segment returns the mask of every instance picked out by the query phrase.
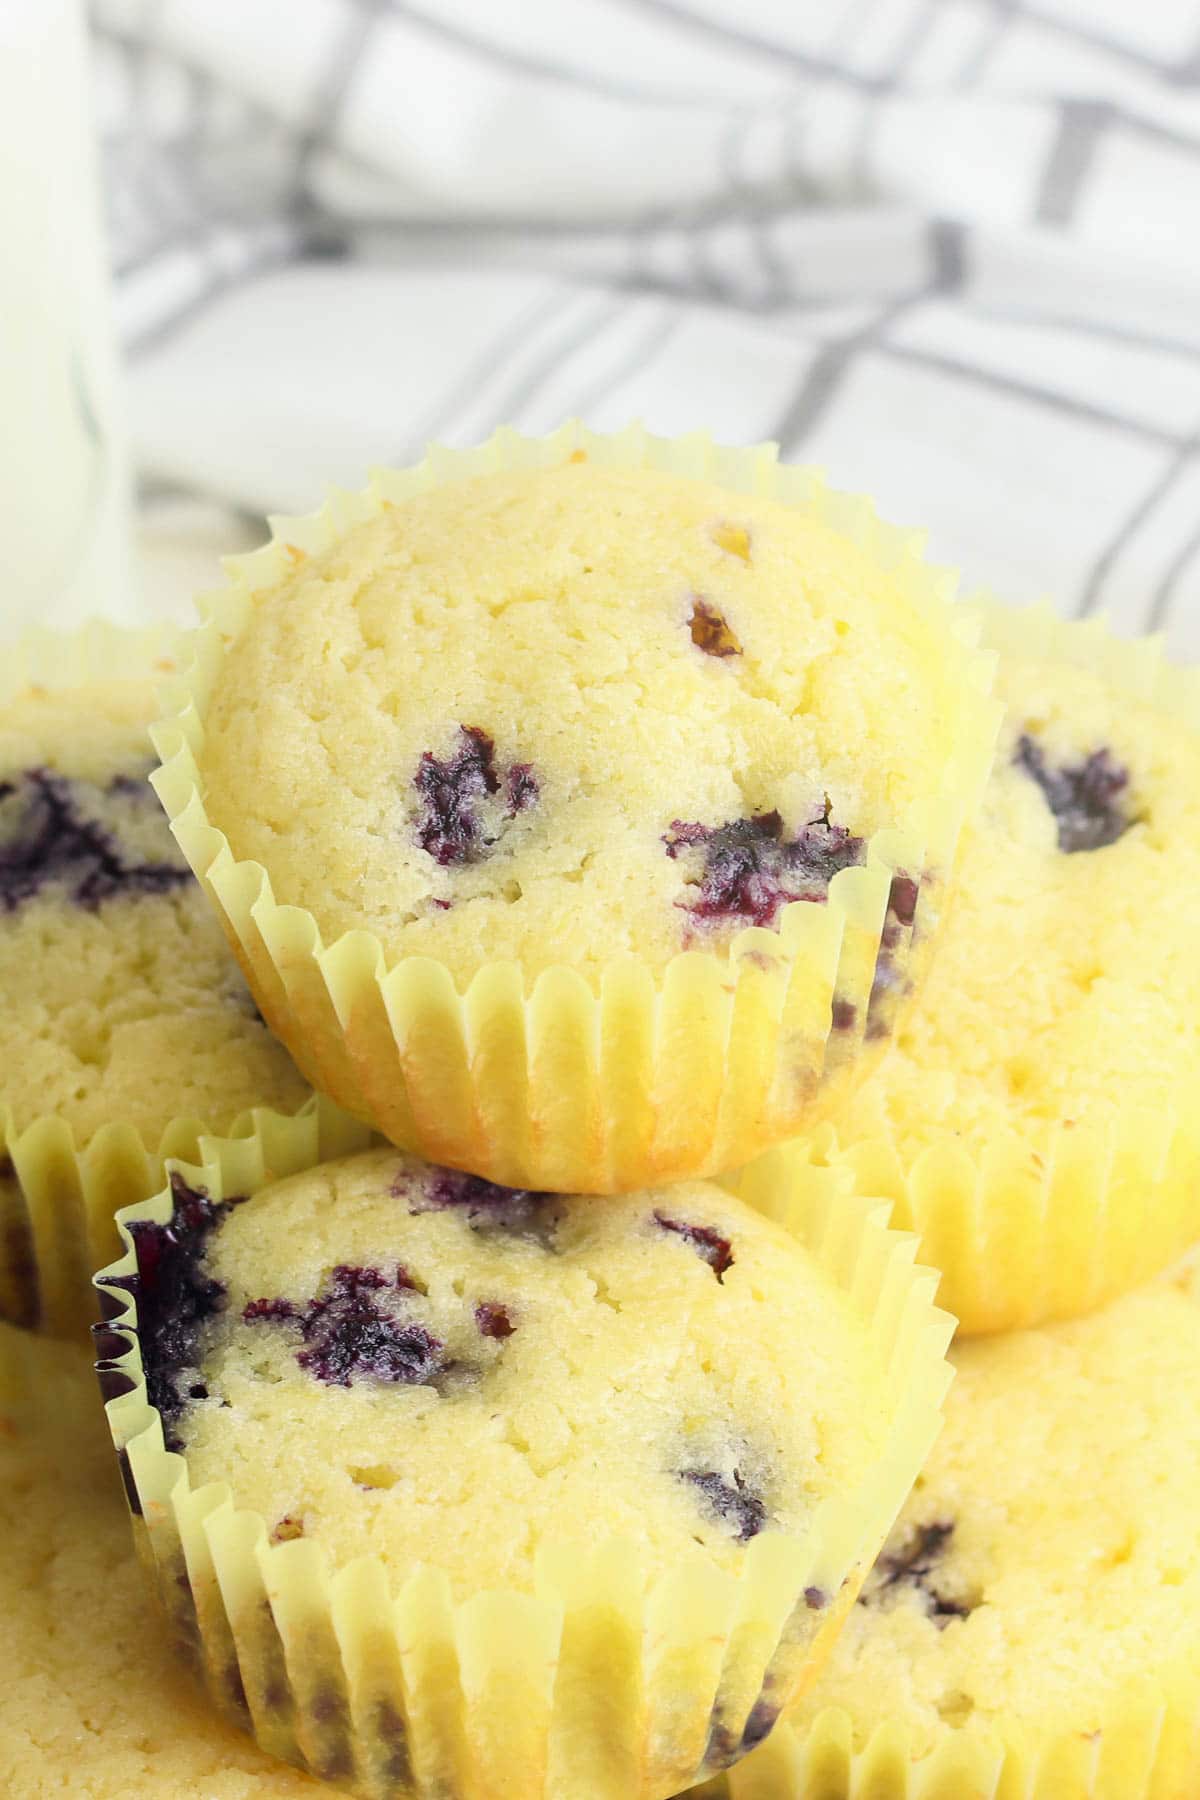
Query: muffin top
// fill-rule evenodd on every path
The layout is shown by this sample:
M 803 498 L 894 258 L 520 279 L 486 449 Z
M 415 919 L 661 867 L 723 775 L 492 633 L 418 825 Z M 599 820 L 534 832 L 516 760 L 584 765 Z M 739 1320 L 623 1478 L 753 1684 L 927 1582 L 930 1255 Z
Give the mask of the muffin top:
M 209 703 L 199 764 L 206 811 L 240 857 L 266 866 L 278 901 L 307 907 L 328 943 L 353 926 L 374 930 L 390 959 L 421 952 L 441 958 L 461 982 L 492 958 L 515 958 L 528 976 L 557 963 L 593 976 L 623 952 L 660 966 L 685 947 L 721 951 L 741 927 L 776 927 L 788 901 L 822 900 L 836 871 L 862 861 L 871 834 L 912 818 L 939 790 L 961 735 L 967 650 L 948 632 L 949 611 L 916 604 L 912 582 L 806 511 L 668 473 L 597 467 L 580 452 L 557 468 L 478 476 L 391 504 L 319 555 L 294 549 L 287 578 L 258 594 Z
M 291 1061 L 260 1021 L 223 935 L 177 849 L 147 777 L 152 760 L 146 728 L 156 709 L 152 681 L 128 678 L 55 691 L 28 690 L 0 707 L 0 1071 L 0 1107 L 11 1107 L 18 1131 L 40 1114 L 58 1114 L 70 1124 L 81 1145 L 111 1119 L 129 1120 L 153 1149 L 173 1117 L 198 1117 L 220 1132 L 252 1104 L 296 1109 L 309 1092 Z
M 996 763 L 980 815 L 964 835 L 956 886 L 926 983 L 901 1020 L 885 1063 L 841 1108 L 834 1122 L 843 1145 L 884 1131 L 895 1141 L 907 1166 L 927 1145 L 952 1137 L 974 1154 L 1014 1133 L 1037 1139 L 1049 1122 L 1106 1121 L 1120 1108 L 1159 1107 L 1200 1069 L 1200 733 L 1170 711 L 1122 692 L 1088 668 L 1002 655 L 996 681 L 1006 712 Z
M 220 1719 L 172 1654 L 167 1632 L 147 1601 L 88 1349 L 0 1327 L 0 1635 L 5 1680 L 0 1685 L 0 1729 L 7 1794 L 14 1800 L 69 1794 L 73 1800 L 110 1800 L 123 1793 L 141 1800 L 177 1800 L 181 1794 L 202 1794 L 205 1800 L 318 1800 L 329 1788 L 269 1757 Z
M 887 1720 L 903 1726 L 917 1758 L 928 1755 L 955 1730 L 1077 1734 L 1101 1730 L 1107 1710 L 1140 1679 L 1200 1649 L 1200 1544 L 1195 1519 L 1200 1467 L 1200 1296 L 1196 1262 L 1086 1318 L 958 1346 L 944 1429 L 823 1673 L 793 1715 L 797 1734 L 827 1706 L 850 1713 L 858 1746 Z
M 888 1432 L 889 1406 L 880 1353 L 848 1297 L 796 1241 L 715 1185 L 699 1182 L 608 1200 L 524 1193 L 380 1151 L 323 1165 L 237 1202 L 216 1205 L 178 1183 L 170 1225 L 137 1224 L 139 1330 L 149 1396 L 162 1415 L 168 1444 L 186 1451 L 192 1484 L 228 1480 L 238 1505 L 262 1514 L 275 1538 L 310 1537 L 340 1566 L 361 1553 L 375 1553 L 399 1581 L 419 1561 L 445 1569 L 458 1599 L 492 1586 L 531 1591 L 539 1547 L 632 1537 L 642 1546 L 650 1576 L 691 1556 L 736 1574 L 760 1533 L 804 1533 L 822 1499 L 851 1494 L 875 1465 Z

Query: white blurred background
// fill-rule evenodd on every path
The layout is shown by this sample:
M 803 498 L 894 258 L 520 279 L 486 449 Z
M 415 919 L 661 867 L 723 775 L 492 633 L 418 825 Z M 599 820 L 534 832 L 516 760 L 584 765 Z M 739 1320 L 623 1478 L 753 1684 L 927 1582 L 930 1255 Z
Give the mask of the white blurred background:
M 125 420 L 138 484 L 137 578 L 105 603 L 187 614 L 191 590 L 212 581 L 215 555 L 260 536 L 263 512 L 311 508 L 328 480 L 358 485 L 374 463 L 415 458 L 429 437 L 468 443 L 502 421 L 540 432 L 576 412 L 601 428 L 639 417 L 665 433 L 705 426 L 729 441 L 777 437 L 786 456 L 822 462 L 839 485 L 869 488 L 889 516 L 930 527 L 935 551 L 1015 600 L 1048 593 L 1072 614 L 1105 609 L 1121 629 L 1164 628 L 1177 651 L 1200 655 L 1200 9 L 1188 0 L 559 0 L 94 0 L 90 20 L 103 190 L 115 275 L 113 308 L 127 379 L 104 423 L 115 468 Z M 68 8 L 69 0 L 4 0 L 3 10 Z M 10 295 L 22 271 L 14 250 L 4 273 Z

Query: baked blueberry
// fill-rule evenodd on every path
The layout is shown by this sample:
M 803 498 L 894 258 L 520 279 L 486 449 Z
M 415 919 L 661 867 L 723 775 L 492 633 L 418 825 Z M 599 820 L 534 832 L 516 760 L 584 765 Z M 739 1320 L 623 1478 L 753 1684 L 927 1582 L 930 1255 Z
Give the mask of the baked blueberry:
M 1119 762 L 1108 747 L 1097 748 L 1075 763 L 1052 764 L 1037 740 L 1027 733 L 1019 736 L 1013 761 L 1037 783 L 1057 823 L 1059 850 L 1071 854 L 1101 849 L 1118 841 L 1134 821 L 1124 801 L 1130 778 L 1128 768 Z
M 22 770 L 0 782 L 0 908 L 12 911 L 50 886 L 63 887 L 75 903 L 90 910 L 120 895 L 165 893 L 191 880 L 187 866 L 177 854 L 147 861 L 102 820 L 104 800 L 138 808 L 157 805 L 148 783 L 124 772 L 102 786 L 72 779 L 44 768 Z M 164 847 L 174 848 L 163 830 Z
M 735 1468 L 729 1476 L 715 1470 L 688 1470 L 682 1472 L 681 1479 L 701 1496 L 706 1509 L 727 1528 L 738 1543 L 745 1543 L 763 1530 L 768 1520 L 767 1508 L 762 1500 L 749 1486 L 739 1471 Z
M 352 1267 L 344 1264 L 334 1267 L 319 1292 L 300 1309 L 292 1300 L 255 1300 L 242 1309 L 245 1322 L 295 1323 L 303 1346 L 296 1353 L 296 1362 L 319 1381 L 347 1387 L 357 1380 L 391 1383 L 427 1383 L 444 1372 L 443 1346 L 426 1328 L 406 1315 L 400 1295 L 417 1290 L 402 1264 L 389 1273 L 374 1267 Z
M 510 817 L 533 806 L 538 798 L 538 784 L 530 763 L 514 763 L 502 775 L 497 768 L 494 742 L 489 734 L 477 726 L 460 726 L 455 750 L 442 760 L 429 751 L 423 752 L 413 781 L 422 802 L 417 835 L 422 846 L 442 867 L 475 862 L 491 849 L 500 828 L 495 809 L 483 805 L 503 789 L 506 799 L 500 810 Z
M 713 1227 L 672 1219 L 661 1209 L 655 1209 L 654 1220 L 660 1229 L 678 1235 L 704 1260 L 710 1264 L 719 1283 L 735 1261 L 730 1240 Z
M 669 857 L 681 861 L 692 876 L 686 897 L 677 902 L 696 922 L 712 926 L 749 925 L 773 927 L 784 904 L 796 901 L 824 902 L 831 879 L 840 870 L 863 862 L 865 842 L 831 820 L 828 808 L 788 839 L 780 813 L 775 810 L 713 827 L 676 820 L 663 840 Z
M 535 1241 L 544 1248 L 552 1250 L 560 1196 L 506 1187 L 458 1170 L 426 1169 L 414 1178 L 411 1163 L 403 1163 L 392 1187 L 396 1197 L 406 1199 L 409 1212 L 414 1215 L 431 1210 L 453 1209 L 461 1212 L 473 1231 L 496 1231 Z
M 896 1588 L 907 1588 L 918 1593 L 929 1616 L 943 1628 L 951 1619 L 968 1617 L 973 1608 L 967 1599 L 955 1596 L 939 1583 L 939 1572 L 950 1549 L 955 1527 L 953 1522 L 941 1519 L 919 1523 L 908 1528 L 898 1542 L 889 1544 L 879 1558 L 860 1598 L 862 1605 L 875 1604 Z

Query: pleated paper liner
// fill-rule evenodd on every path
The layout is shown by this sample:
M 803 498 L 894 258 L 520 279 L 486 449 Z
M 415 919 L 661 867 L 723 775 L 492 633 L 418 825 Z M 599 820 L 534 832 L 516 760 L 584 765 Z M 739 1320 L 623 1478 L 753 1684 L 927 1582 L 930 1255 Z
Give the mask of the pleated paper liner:
M 54 1114 L 35 1119 L 20 1132 L 0 1110 L 0 1319 L 60 1336 L 86 1333 L 97 1314 L 93 1272 L 120 1252 L 116 1213 L 161 1191 L 171 1163 L 204 1161 L 213 1135 L 203 1120 L 183 1117 L 170 1121 L 157 1145 L 150 1147 L 131 1123 L 118 1121 L 105 1126 L 80 1147 L 68 1123 Z M 257 1184 L 368 1145 L 372 1132 L 322 1096 L 313 1095 L 294 1115 L 263 1108 L 246 1109 L 227 1129 L 226 1141 L 243 1149 L 246 1177 Z
M 1060 1116 L 998 1132 L 979 1150 L 951 1132 L 906 1161 L 880 1109 L 863 1105 L 861 1133 L 854 1138 L 825 1121 L 796 1144 L 806 1178 L 823 1187 L 835 1175 L 849 1192 L 884 1196 L 894 1202 L 893 1225 L 919 1234 L 922 1258 L 943 1272 L 939 1298 L 968 1334 L 1012 1330 L 1091 1310 L 1155 1275 L 1200 1236 L 1200 1054 L 1158 1106 L 1130 1099 L 1104 1118 Z M 1200 672 L 1167 665 L 1157 640 L 1118 640 L 1101 623 L 1067 624 L 1044 605 L 1021 609 L 992 604 L 974 606 L 988 646 L 1015 657 L 1060 662 L 1098 672 L 1114 688 L 1200 729 Z
M 18 1120 L 7 1105 L 0 1073 L 0 1318 L 58 1335 L 85 1333 L 95 1317 L 94 1270 L 120 1252 L 114 1213 L 161 1190 L 168 1158 L 198 1158 L 212 1123 L 182 1116 L 167 1122 L 157 1142 L 148 1144 L 131 1122 L 114 1119 L 81 1145 L 66 1120 L 52 1113 Z M 0 707 L 30 687 L 57 691 L 105 680 L 165 677 L 178 669 L 185 635 L 169 625 L 132 630 L 95 622 L 74 633 L 30 632 L 10 648 L 0 670 Z M 294 1118 L 247 1111 L 235 1121 L 222 1121 L 227 1135 L 266 1146 L 279 1170 L 362 1146 L 369 1134 L 329 1101 L 312 1099 Z
M 541 440 L 503 430 L 473 452 L 434 449 L 414 470 L 378 473 L 364 494 L 337 493 L 311 518 L 276 520 L 271 544 L 226 564 L 230 585 L 201 603 L 208 617 L 186 676 L 168 690 L 169 717 L 154 733 L 163 766 L 154 779 L 183 850 L 218 908 L 263 1013 L 313 1083 L 405 1149 L 508 1185 L 571 1192 L 613 1192 L 734 1167 L 810 1120 L 869 1038 L 882 1041 L 908 980 L 913 927 L 928 938 L 964 816 L 974 807 L 989 768 L 999 714 L 989 697 L 993 661 L 972 647 L 977 628 L 962 609 L 946 608 L 954 576 L 922 561 L 920 537 L 880 523 L 867 501 L 829 491 L 815 472 L 777 466 L 774 447 L 722 450 L 704 436 L 659 440 L 639 428 L 604 437 L 572 424 Z M 872 840 L 866 865 L 836 874 L 826 904 L 790 903 L 778 932 L 752 928 L 735 935 L 725 957 L 683 951 L 659 973 L 634 956 L 613 962 L 596 990 L 570 967 L 550 967 L 528 988 L 516 962 L 486 964 L 462 993 L 444 964 L 427 956 L 402 957 L 390 967 L 374 934 L 352 930 L 326 946 L 309 911 L 277 902 L 266 868 L 238 860 L 206 814 L 197 768 L 209 703 L 256 597 L 291 568 L 295 549 L 318 555 L 356 525 L 422 489 L 491 471 L 556 464 L 581 447 L 594 462 L 706 476 L 736 490 L 775 497 L 838 529 L 887 565 L 906 601 L 945 628 L 965 666 L 953 757 L 925 812 Z
M 169 1192 L 121 1215 L 126 1254 L 96 1279 L 112 1322 L 98 1331 L 101 1379 L 141 1549 L 180 1647 L 202 1677 L 218 1707 L 274 1755 L 366 1796 L 567 1795 L 586 1778 L 589 1800 L 656 1800 L 726 1764 L 768 1732 L 778 1713 L 816 1673 L 935 1437 L 949 1374 L 943 1355 L 953 1323 L 932 1304 L 935 1276 L 914 1267 L 912 1239 L 885 1229 L 883 1208 L 864 1201 L 811 1202 L 797 1192 L 793 1206 L 780 1202 L 794 1230 L 849 1297 L 877 1343 L 894 1413 L 890 1437 L 858 1491 L 820 1503 L 807 1536 L 766 1533 L 750 1542 L 740 1576 L 719 1572 L 699 1553 L 650 1582 L 636 1541 L 623 1539 L 589 1546 L 565 1537 L 540 1552 L 532 1592 L 490 1591 L 455 1599 L 444 1571 L 420 1564 L 395 1583 L 373 1557 L 334 1570 L 314 1540 L 271 1543 L 264 1518 L 239 1507 L 229 1484 L 192 1488 L 185 1456 L 165 1451 L 160 1416 L 148 1405 L 136 1339 L 136 1302 L 121 1285 L 137 1268 L 129 1225 L 172 1216 Z M 207 1162 L 181 1174 L 215 1200 L 252 1191 L 243 1158 L 214 1142 Z M 789 1183 L 790 1160 L 782 1153 L 747 1181 Z
M 881 1723 L 865 1741 L 857 1741 L 849 1714 L 830 1707 L 802 1727 L 782 1722 L 766 1743 L 729 1772 L 693 1790 L 695 1800 L 1194 1800 L 1200 1763 L 1200 1653 L 1192 1651 L 1159 1678 L 1137 1681 L 1104 1715 L 1095 1731 L 1047 1736 L 1015 1730 L 1005 1734 L 967 1728 L 943 1730 L 932 1749 L 915 1746 L 898 1723 Z

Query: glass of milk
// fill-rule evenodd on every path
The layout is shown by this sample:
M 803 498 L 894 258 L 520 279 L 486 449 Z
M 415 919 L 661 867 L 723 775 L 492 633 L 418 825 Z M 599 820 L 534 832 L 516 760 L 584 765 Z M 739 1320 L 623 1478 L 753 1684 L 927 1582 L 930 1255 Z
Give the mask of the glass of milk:
M 0 0 L 0 636 L 9 637 L 29 624 L 71 628 L 93 613 L 130 621 L 136 614 L 129 574 L 129 465 L 119 412 L 108 273 L 102 231 L 82 0 Z

